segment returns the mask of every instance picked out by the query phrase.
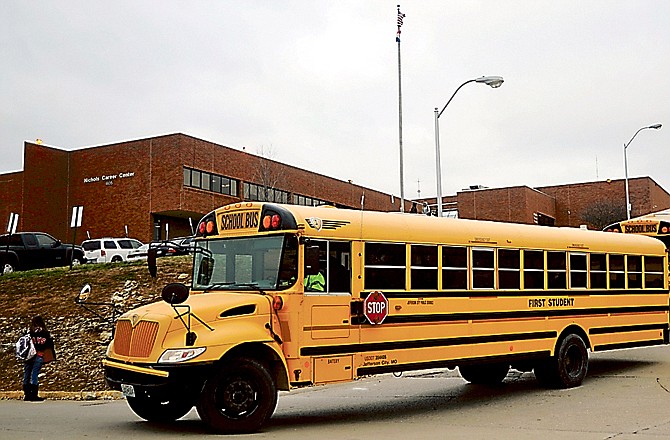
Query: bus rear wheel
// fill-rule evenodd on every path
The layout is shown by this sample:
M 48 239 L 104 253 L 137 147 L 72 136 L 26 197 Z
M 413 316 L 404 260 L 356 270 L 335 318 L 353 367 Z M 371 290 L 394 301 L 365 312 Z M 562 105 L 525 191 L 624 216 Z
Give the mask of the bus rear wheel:
M 270 417 L 274 411 L 277 401 L 277 391 L 276 386 L 267 368 L 255 359 L 239 358 L 227 363 L 207 379 L 196 407 L 200 418 L 215 431 L 222 433 L 248 433 L 257 431 Z
M 495 364 L 465 365 L 459 366 L 459 371 L 462 377 L 467 381 L 473 384 L 492 385 L 496 385 L 501 383 L 507 375 L 509 371 L 509 365 L 505 364 L 493 363 Z
M 585 341 L 578 335 L 574 334 L 570 334 L 561 340 L 554 356 L 547 360 L 537 365 L 534 370 L 535 375 L 539 382 L 546 386 L 554 388 L 570 388 L 579 386 L 583 382 L 588 370 L 588 352 Z
M 136 415 L 145 420 L 152 422 L 172 422 L 186 415 L 194 406 L 193 402 L 189 399 L 166 399 L 158 398 L 148 395 L 144 396 L 132 397 L 127 397 L 127 403 Z

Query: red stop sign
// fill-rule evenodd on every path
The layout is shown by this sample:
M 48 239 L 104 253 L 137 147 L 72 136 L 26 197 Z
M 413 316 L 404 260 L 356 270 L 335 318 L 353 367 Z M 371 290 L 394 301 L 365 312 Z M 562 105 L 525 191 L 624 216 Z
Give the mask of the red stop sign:
M 363 304 L 365 316 L 371 324 L 381 324 L 388 314 L 389 303 L 387 299 L 381 291 L 372 291 L 365 299 Z

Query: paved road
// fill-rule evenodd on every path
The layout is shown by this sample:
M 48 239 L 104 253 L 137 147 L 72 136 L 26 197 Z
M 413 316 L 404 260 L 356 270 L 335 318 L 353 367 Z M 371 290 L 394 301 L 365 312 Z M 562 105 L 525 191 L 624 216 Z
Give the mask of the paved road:
M 547 390 L 539 387 L 531 374 L 511 373 L 499 389 L 469 385 L 455 373 L 442 370 L 409 373 L 402 376 L 382 375 L 349 383 L 301 390 L 281 395 L 276 412 L 262 432 L 246 437 L 256 439 L 317 439 L 326 438 L 349 439 L 506 439 L 525 440 L 577 439 L 656 440 L 670 438 L 670 346 L 592 354 L 589 374 L 582 387 L 566 390 Z M 132 414 L 123 401 L 48 401 L 40 404 L 4 400 L 0 404 L 0 439 L 73 439 L 84 438 L 107 439 L 199 438 L 210 435 L 193 411 L 174 425 L 164 426 L 143 422 Z

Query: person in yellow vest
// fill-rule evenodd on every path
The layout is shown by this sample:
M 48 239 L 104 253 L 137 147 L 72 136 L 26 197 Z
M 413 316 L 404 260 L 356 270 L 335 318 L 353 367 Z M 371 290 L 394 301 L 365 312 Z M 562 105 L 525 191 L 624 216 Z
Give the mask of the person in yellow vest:
M 325 292 L 325 278 L 321 272 L 317 272 L 316 274 L 306 276 L 304 282 L 305 287 L 305 291 L 310 291 Z

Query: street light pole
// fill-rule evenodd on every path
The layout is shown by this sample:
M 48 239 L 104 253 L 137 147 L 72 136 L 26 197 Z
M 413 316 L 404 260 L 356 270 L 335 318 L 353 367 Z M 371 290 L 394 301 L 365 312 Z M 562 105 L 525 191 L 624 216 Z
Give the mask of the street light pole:
M 441 169 L 440 147 L 439 140 L 439 119 L 442 114 L 458 92 L 463 86 L 472 82 L 482 83 L 488 85 L 493 88 L 497 88 L 501 86 L 504 81 L 502 77 L 498 76 L 485 76 L 478 78 L 469 80 L 464 82 L 458 87 L 439 113 L 437 106 L 434 110 L 435 138 L 436 160 L 436 170 L 437 192 L 436 200 L 438 217 L 442 217 L 443 213 L 442 200 Z
M 660 129 L 662 126 L 662 124 L 655 124 L 649 126 L 643 127 L 637 130 L 637 131 L 633 136 L 628 143 L 624 143 L 624 157 L 625 177 L 626 209 L 627 215 L 627 219 L 631 219 L 631 209 L 632 207 L 630 202 L 629 187 L 628 175 L 627 158 L 627 149 L 639 132 L 646 129 Z

